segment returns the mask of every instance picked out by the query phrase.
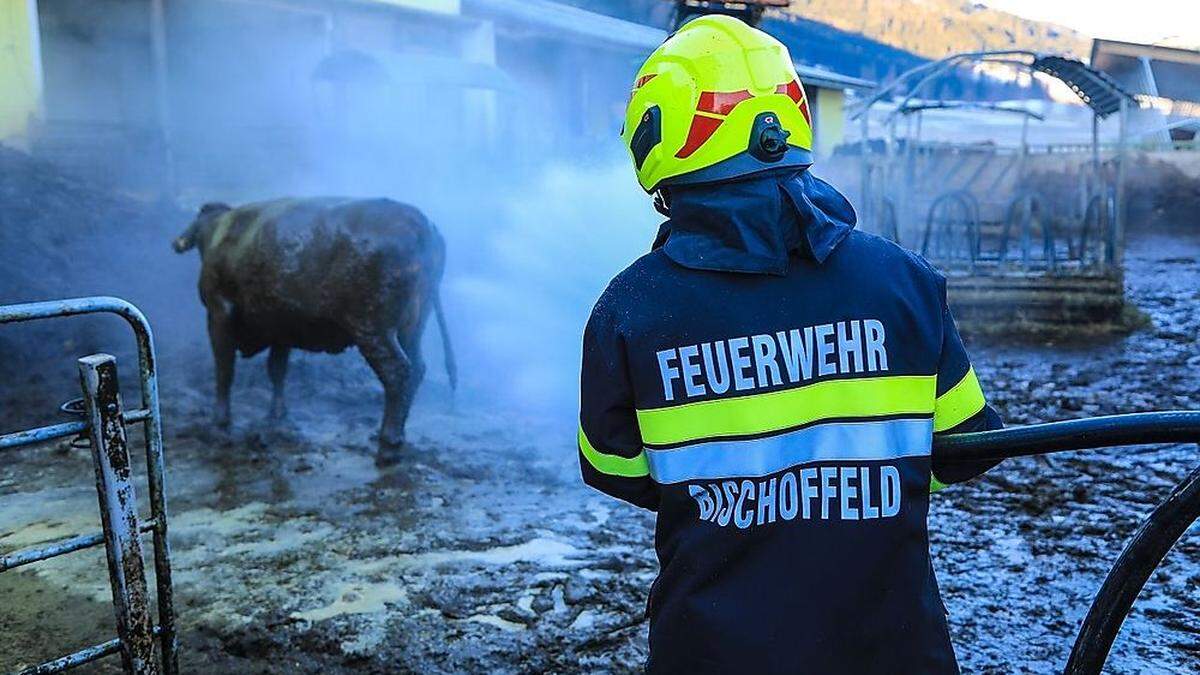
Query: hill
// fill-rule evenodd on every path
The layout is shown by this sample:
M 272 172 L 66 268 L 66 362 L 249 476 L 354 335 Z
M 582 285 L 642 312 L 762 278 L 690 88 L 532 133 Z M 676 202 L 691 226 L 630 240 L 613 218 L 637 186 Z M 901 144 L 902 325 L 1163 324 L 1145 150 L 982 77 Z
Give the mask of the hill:
M 887 82 L 907 70 L 949 53 L 981 49 L 1021 49 L 1063 52 L 1080 56 L 1090 47 L 1086 39 L 1072 31 L 956 0 L 793 0 L 789 9 L 769 12 L 761 27 L 787 43 L 796 61 L 877 82 Z M 930 83 L 924 93 L 933 98 L 988 100 L 1041 96 L 1042 87 L 1025 88 L 1012 82 L 981 75 L 964 66 Z M 660 27 L 669 23 L 672 4 L 664 0 L 559 0 L 585 9 Z
M 1069 28 L 1023 18 L 976 3 L 959 0 L 791 0 L 791 5 L 780 13 L 831 25 L 928 58 L 938 58 L 954 52 L 1002 49 L 1024 49 L 1034 51 L 1063 53 L 1086 59 L 1090 50 L 1090 38 Z
M 926 58 L 939 58 L 951 53 L 984 49 L 1025 49 L 1033 51 L 1065 53 L 1080 58 L 1088 58 L 1091 39 L 1069 28 L 1027 19 L 989 8 L 982 4 L 960 0 L 792 0 L 786 10 L 772 10 L 769 15 L 776 19 L 791 22 L 806 21 L 826 24 L 847 34 L 857 34 L 883 44 Z M 671 3 L 666 0 L 559 0 L 593 11 L 665 28 L 670 16 Z

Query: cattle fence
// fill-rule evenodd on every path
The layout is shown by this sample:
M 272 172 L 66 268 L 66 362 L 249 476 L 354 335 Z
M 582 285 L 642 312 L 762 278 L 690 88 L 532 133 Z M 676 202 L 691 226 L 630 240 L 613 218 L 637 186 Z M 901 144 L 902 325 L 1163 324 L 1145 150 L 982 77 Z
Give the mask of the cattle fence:
M 70 436 L 85 439 L 92 453 L 102 530 L 0 555 L 0 573 L 59 556 L 101 545 L 105 547 L 118 637 L 21 671 L 21 675 L 57 673 L 115 654 L 120 654 L 126 672 L 138 675 L 177 675 L 177 641 L 173 603 L 164 478 L 162 430 L 158 396 L 156 358 L 151 327 L 143 314 L 132 304 L 114 297 L 90 297 L 0 306 L 0 324 L 102 313 L 117 314 L 130 325 L 136 337 L 141 387 L 139 408 L 123 411 L 118 383 L 116 359 L 108 354 L 94 354 L 77 360 L 83 398 L 65 403 L 62 410 L 80 415 L 83 419 L 0 435 L 0 453 Z M 125 425 L 141 423 L 145 446 L 150 518 L 140 518 L 132 473 Z M 158 622 L 153 621 L 140 536 L 152 533 Z M 155 637 L 160 648 L 155 659 Z

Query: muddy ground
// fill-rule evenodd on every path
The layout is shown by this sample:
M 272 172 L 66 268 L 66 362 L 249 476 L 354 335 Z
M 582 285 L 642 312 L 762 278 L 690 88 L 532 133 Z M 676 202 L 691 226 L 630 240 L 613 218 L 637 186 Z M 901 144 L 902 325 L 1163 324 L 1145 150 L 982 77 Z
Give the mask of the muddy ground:
M 586 489 L 577 478 L 572 419 L 516 417 L 487 405 L 452 405 L 449 392 L 434 384 L 423 390 L 409 428 L 416 448 L 401 465 L 381 472 L 372 457 L 381 394 L 356 356 L 303 356 L 294 364 L 290 428 L 272 432 L 263 425 L 268 389 L 261 359 L 241 363 L 235 395 L 236 426 L 230 438 L 212 434 L 206 424 L 210 372 L 200 342 L 165 351 L 163 389 L 175 579 L 186 673 L 483 672 L 636 672 L 645 657 L 644 601 L 655 570 L 651 516 Z M 1106 450 L 1008 462 L 982 479 L 938 494 L 931 517 L 932 546 L 959 657 L 966 672 L 1051 672 L 1062 668 L 1083 613 L 1113 559 L 1142 518 L 1200 459 L 1194 446 L 1157 446 Z M 1141 236 L 1129 247 L 1129 297 L 1152 318 L 1153 326 L 1130 336 L 1089 344 L 972 344 L 977 370 L 991 398 L 1011 424 L 1129 411 L 1199 407 L 1200 241 L 1164 236 Z M 111 636 L 111 610 L 102 553 L 94 550 L 0 575 L 0 669 L 5 672 Z M 88 452 L 54 444 L 6 457 L 0 469 L 0 552 L 93 529 L 97 518 Z M 1108 665 L 1111 672 L 1195 672 L 1200 669 L 1200 537 L 1185 538 L 1153 577 L 1127 621 Z M 73 395 L 69 373 L 61 378 L 30 374 L 0 386 L 0 429 L 53 421 L 56 403 Z M 109 660 L 91 672 L 117 672 L 117 662 Z

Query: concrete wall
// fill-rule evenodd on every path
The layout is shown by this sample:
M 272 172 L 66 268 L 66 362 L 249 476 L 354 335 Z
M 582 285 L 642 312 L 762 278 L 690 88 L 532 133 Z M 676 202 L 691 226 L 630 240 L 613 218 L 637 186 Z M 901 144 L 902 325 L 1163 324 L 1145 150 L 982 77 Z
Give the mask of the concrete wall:
M 38 13 L 44 86 L 42 122 L 30 142 L 31 152 L 79 175 L 105 182 L 156 189 L 165 174 L 165 156 L 160 130 L 150 37 L 151 25 L 150 3 L 119 0 L 41 0 Z
M 1189 177 L 1200 180 L 1200 151 L 1163 151 L 1136 153 L 1152 160 L 1161 161 L 1176 167 Z
M 1140 164 L 1161 162 L 1179 169 L 1188 177 L 1200 179 L 1200 150 L 1156 151 L 1145 151 L 1131 148 L 1128 153 L 1130 164 L 1128 168 L 1135 171 Z M 1065 171 L 1079 171 L 1081 166 L 1091 161 L 1091 155 L 1086 153 L 1062 154 L 1033 154 L 1028 159 L 1028 171 L 1060 172 Z M 1101 153 L 1101 161 L 1111 161 L 1115 154 L 1107 149 Z
M 0 142 L 23 147 L 27 144 L 27 138 L 30 124 L 38 115 L 41 105 L 41 74 L 40 51 L 37 26 L 36 0 L 4 0 L 0 5 Z
M 42 0 L 40 18 L 45 75 L 44 122 L 34 140 L 33 151 L 79 174 L 137 191 L 156 192 L 164 188 L 168 157 L 182 193 L 218 193 L 235 200 L 264 197 L 283 189 L 354 194 L 378 192 L 388 176 L 429 172 L 431 161 L 453 162 L 443 149 L 448 134 L 474 148 L 497 135 L 495 95 L 464 83 L 472 63 L 490 67 L 495 59 L 491 24 L 458 17 L 458 0 L 357 2 L 289 0 L 170 0 L 165 17 L 167 84 L 161 91 L 155 85 L 149 2 L 121 0 Z M 315 75 L 329 56 L 353 51 L 382 71 L 385 82 L 327 79 Z M 6 7 L 25 0 L 0 0 L 0 26 L 8 26 Z M 165 101 L 166 128 L 159 122 L 159 101 Z M 405 132 L 424 127 L 434 131 L 427 134 Z

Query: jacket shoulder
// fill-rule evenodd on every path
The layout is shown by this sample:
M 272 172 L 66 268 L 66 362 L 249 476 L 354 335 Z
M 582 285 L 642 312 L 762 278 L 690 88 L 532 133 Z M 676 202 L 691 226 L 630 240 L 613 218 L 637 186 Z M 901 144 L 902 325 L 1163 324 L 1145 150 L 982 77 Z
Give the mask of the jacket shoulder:
M 621 319 L 626 318 L 651 295 L 656 284 L 661 283 L 664 273 L 672 269 L 670 261 L 659 248 L 641 256 L 612 278 L 597 300 L 591 312 L 590 324 L 603 323 L 614 325 L 622 323 Z
M 632 262 L 612 279 L 608 288 L 618 292 L 636 291 L 643 287 L 652 283 L 662 275 L 665 270 L 672 269 L 674 265 L 660 247 L 644 254 Z
M 877 269 L 882 272 L 886 272 L 886 276 L 907 275 L 916 280 L 943 288 L 945 283 L 945 276 L 922 256 L 889 239 L 875 234 L 854 230 L 846 238 L 839 250 L 848 258 L 858 263 L 868 263 L 878 265 Z

